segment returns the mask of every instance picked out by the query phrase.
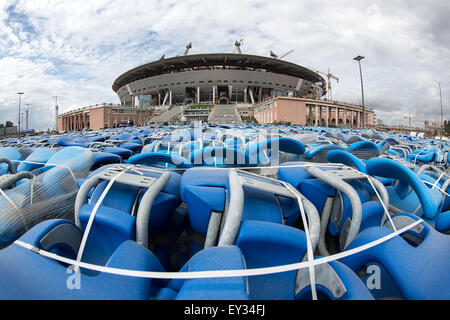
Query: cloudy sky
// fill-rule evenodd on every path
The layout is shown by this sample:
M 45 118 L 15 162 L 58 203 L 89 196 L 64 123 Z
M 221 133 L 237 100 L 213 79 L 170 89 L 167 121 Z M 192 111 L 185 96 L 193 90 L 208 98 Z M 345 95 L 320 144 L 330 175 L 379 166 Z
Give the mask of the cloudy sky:
M 62 112 L 78 107 L 105 102 L 119 103 L 119 99 L 111 88 L 113 81 L 120 75 L 131 68 L 157 59 L 164 54 L 168 57 L 183 54 L 187 43 L 194 43 L 190 53 L 232 52 L 235 39 L 245 39 L 241 48 L 244 53 L 268 56 L 270 49 L 279 55 L 294 49 L 284 60 L 323 71 L 329 70 L 341 79 L 338 84 L 332 79 L 333 99 L 359 104 L 361 93 L 358 64 L 352 58 L 363 54 L 362 66 L 366 106 L 374 108 L 378 117 L 388 124 L 406 124 L 405 115 L 410 113 L 418 117 L 440 118 L 439 81 L 442 89 L 444 119 L 450 119 L 449 97 L 450 59 L 450 2 L 440 0 L 387 0 L 379 1 L 357 0 L 280 0 L 274 1 L 242 0 L 215 1 L 195 0 L 182 1 L 124 0 L 50 0 L 0 0 L 0 123 L 10 120 L 16 124 L 18 119 L 18 92 L 23 91 L 21 106 L 30 108 L 30 127 L 37 129 L 53 128 L 55 95 Z M 416 120 L 413 124 L 422 125 L 424 120 Z

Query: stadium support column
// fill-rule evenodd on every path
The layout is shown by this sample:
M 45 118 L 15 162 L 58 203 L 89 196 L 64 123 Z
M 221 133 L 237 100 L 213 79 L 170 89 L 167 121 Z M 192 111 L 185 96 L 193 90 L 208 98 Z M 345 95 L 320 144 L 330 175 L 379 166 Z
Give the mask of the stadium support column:
M 244 88 L 244 103 L 247 103 L 247 88 L 248 87 Z
M 197 104 L 200 104 L 200 88 L 198 85 L 197 90 Z
M 169 106 L 173 105 L 172 104 L 172 90 L 169 89 Z
M 343 119 L 344 121 L 343 122 L 345 128 L 347 124 L 347 110 L 345 107 L 343 110 L 343 115 L 344 119 Z
M 212 88 L 212 103 L 215 104 L 215 90 L 216 86 L 213 85 Z
M 318 106 L 319 110 L 319 116 L 318 121 L 319 119 L 318 126 L 322 126 L 323 125 L 322 120 L 322 115 L 323 109 L 322 111 L 322 106 Z
M 315 125 L 317 128 L 318 124 L 318 118 L 319 114 L 318 113 L 318 108 L 319 108 L 316 104 L 315 106 Z
M 330 111 L 330 107 L 328 106 L 326 106 L 326 127 L 329 127 L 329 123 Z
M 354 128 L 354 111 L 352 108 L 351 113 L 351 128 Z
M 169 96 L 169 92 L 167 91 L 164 97 L 162 104 L 164 106 L 166 103 L 168 96 Z
M 252 88 L 249 88 L 249 93 L 251 101 L 254 106 L 255 102 L 253 95 L 253 94 L 252 90 L 253 92 Z
M 339 109 L 340 108 L 336 107 L 336 127 L 339 127 L 339 117 L 340 117 L 339 113 Z
M 357 114 L 357 128 L 360 128 L 361 127 L 360 116 L 361 113 L 358 111 Z

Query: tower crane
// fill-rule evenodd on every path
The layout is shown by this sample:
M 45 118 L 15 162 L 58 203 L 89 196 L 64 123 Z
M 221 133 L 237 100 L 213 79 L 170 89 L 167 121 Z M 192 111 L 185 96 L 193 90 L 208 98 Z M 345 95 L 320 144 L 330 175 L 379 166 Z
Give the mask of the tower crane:
M 270 56 L 276 59 L 281 59 L 283 58 L 294 51 L 293 49 L 292 49 L 288 51 L 279 57 L 272 51 L 270 51 Z
M 235 54 L 237 50 L 237 53 L 242 54 L 240 47 L 244 39 L 241 38 L 239 41 L 235 41 L 235 45 L 234 43 L 235 46 L 233 52 L 233 54 Z
M 339 78 L 336 76 L 330 73 L 330 69 L 328 69 L 328 73 L 323 72 L 316 70 L 312 68 L 308 68 L 315 72 L 326 76 L 328 79 L 328 100 L 332 101 L 332 94 L 331 79 L 333 79 L 337 81 L 338 84 L 339 82 Z

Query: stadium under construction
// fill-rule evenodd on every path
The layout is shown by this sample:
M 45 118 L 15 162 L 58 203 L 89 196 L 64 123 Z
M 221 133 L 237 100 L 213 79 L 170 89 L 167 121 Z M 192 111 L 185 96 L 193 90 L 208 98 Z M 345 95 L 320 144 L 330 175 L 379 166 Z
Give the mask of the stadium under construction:
M 304 125 L 354 127 L 373 126 L 376 121 L 373 109 L 323 98 L 327 93 L 327 82 L 318 72 L 281 59 L 293 50 L 279 57 L 271 51 L 269 57 L 241 53 L 242 40 L 235 43 L 234 53 L 187 54 L 192 44 L 187 45 L 184 55 L 168 58 L 162 57 L 158 60 L 139 66 L 122 74 L 114 81 L 112 88 L 119 98 L 121 104 L 110 104 L 104 103 L 75 109 L 58 116 L 58 131 L 67 131 L 87 129 L 93 130 L 117 126 L 125 122 L 135 124 L 189 123 L 196 121 L 229 124 L 247 122 L 270 123 L 286 123 Z

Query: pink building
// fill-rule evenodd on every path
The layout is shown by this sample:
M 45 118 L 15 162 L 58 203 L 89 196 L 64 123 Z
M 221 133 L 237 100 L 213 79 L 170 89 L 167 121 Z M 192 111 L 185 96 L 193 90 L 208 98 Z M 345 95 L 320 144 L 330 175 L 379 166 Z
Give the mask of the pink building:
M 333 126 L 357 128 L 363 127 L 363 114 L 365 114 L 366 122 L 365 127 L 374 127 L 376 117 L 373 109 L 367 108 L 363 110 L 362 106 L 355 105 L 333 101 L 325 101 L 303 98 L 298 98 L 282 96 L 276 96 L 264 100 L 260 103 L 255 104 L 254 109 L 254 117 L 260 123 L 288 123 L 298 125 Z
M 76 109 L 69 111 L 58 116 L 58 131 L 79 131 L 88 128 L 94 130 L 115 127 L 120 121 L 132 121 L 134 125 L 144 124 L 144 122 L 150 118 L 151 112 L 149 107 L 134 107 L 103 103 Z

